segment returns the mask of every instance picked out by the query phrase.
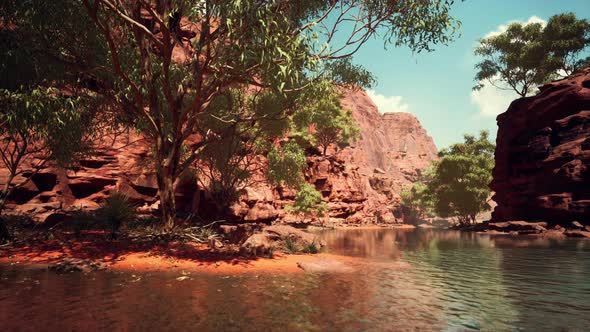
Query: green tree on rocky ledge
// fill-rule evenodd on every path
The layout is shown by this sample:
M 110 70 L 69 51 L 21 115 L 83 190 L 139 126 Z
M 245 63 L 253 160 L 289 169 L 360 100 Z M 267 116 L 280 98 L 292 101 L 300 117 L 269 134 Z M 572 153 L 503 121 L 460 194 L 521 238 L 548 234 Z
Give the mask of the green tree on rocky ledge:
M 314 216 L 322 217 L 327 210 L 327 205 L 322 199 L 322 195 L 312 184 L 304 183 L 299 189 L 299 190 L 295 197 L 294 204 L 286 207 L 286 211 L 293 212 L 302 216 L 303 222 L 307 218 Z
M 31 28 L 34 33 L 25 36 L 30 39 L 43 41 L 49 35 L 67 36 L 73 35 L 82 40 L 69 41 L 65 38 L 54 40 L 51 44 L 41 43 L 40 52 L 51 54 L 47 59 L 62 64 L 65 71 L 81 80 L 87 89 L 106 98 L 114 117 L 134 127 L 152 143 L 162 219 L 168 230 L 175 225 L 176 206 L 174 194 L 176 179 L 195 163 L 208 145 L 236 134 L 235 127 L 243 124 L 255 126 L 259 121 L 289 118 L 303 106 L 297 103 L 303 93 L 321 79 L 338 81 L 353 78 L 355 82 L 338 82 L 350 84 L 364 84 L 348 74 L 356 68 L 349 66 L 338 69 L 346 76 L 327 69 L 331 62 L 351 57 L 370 37 L 378 36 L 384 39 L 386 45 L 405 45 L 415 52 L 429 51 L 432 45 L 449 43 L 459 23 L 449 15 L 451 0 L 428 0 L 416 2 L 350 1 L 241 1 L 237 0 L 167 1 L 60 0 L 51 2 L 54 12 L 48 13 L 47 1 L 35 0 L 26 2 L 7 0 L 2 11 L 11 19 L 11 26 Z M 219 98 L 227 98 L 230 89 L 250 93 L 252 88 L 264 90 L 281 102 L 281 111 L 277 113 L 275 107 L 256 113 L 237 111 L 218 118 L 214 105 Z M 96 54 L 76 52 L 76 45 L 90 45 L 97 50 Z M 49 30 L 41 31 L 36 20 L 53 20 Z M 209 126 L 213 119 L 226 125 L 219 129 Z M 79 22 L 75 29 L 70 28 L 70 22 Z
M 317 96 L 309 99 L 315 101 L 306 105 L 298 112 L 293 116 L 293 122 L 295 129 L 293 134 L 309 143 L 309 144 L 320 147 L 323 154 L 325 156 L 330 145 L 340 145 L 349 144 L 359 136 L 360 131 L 354 119 L 350 110 L 343 109 L 341 105 L 342 94 L 338 92 L 333 83 L 325 81 L 323 87 L 314 90 Z
M 478 137 L 470 135 L 464 135 L 464 142 L 455 144 L 439 152 L 440 159 L 433 162 L 431 171 L 427 172 L 423 183 L 416 183 L 404 199 L 403 204 L 417 211 L 418 215 L 432 211 L 435 214 L 443 218 L 456 217 L 461 225 L 468 225 L 474 223 L 478 214 L 490 209 L 488 202 L 491 192 L 488 186 L 492 179 L 492 172 L 494 165 L 494 156 L 495 146 L 489 139 L 489 134 L 483 130 Z
M 473 90 L 480 90 L 486 82 L 499 89 L 515 91 L 519 96 L 524 97 L 531 93 L 538 86 L 546 83 L 553 79 L 570 75 L 585 66 L 590 65 L 590 58 L 585 50 L 590 46 L 590 23 L 585 19 L 578 19 L 572 12 L 551 16 L 546 25 L 539 22 L 530 23 L 525 25 L 521 23 L 511 23 L 504 32 L 481 39 L 474 53 L 482 59 L 476 66 L 477 72 L 475 79 L 477 83 Z

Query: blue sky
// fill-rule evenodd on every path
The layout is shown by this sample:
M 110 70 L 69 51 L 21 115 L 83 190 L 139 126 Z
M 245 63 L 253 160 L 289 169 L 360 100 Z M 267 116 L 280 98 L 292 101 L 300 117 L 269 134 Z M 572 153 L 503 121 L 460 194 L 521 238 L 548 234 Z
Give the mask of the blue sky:
M 433 138 L 439 149 L 455 142 L 461 141 L 463 133 L 476 133 L 483 129 L 489 130 L 494 138 L 497 128 L 495 118 L 498 113 L 504 111 L 515 95 L 504 91 L 494 89 L 489 87 L 473 95 L 472 90 L 476 59 L 472 53 L 478 39 L 512 21 L 547 20 L 550 16 L 564 12 L 574 12 L 580 18 L 590 19 L 590 0 L 535 1 L 531 0 L 468 0 L 464 2 L 456 1 L 452 12 L 455 17 L 462 21 L 462 36 L 450 45 L 437 47 L 434 52 L 414 55 L 406 47 L 384 49 L 382 40 L 370 40 L 355 56 L 355 62 L 364 66 L 375 75 L 378 83 L 370 93 L 382 112 L 387 111 L 405 111 L 416 115 L 422 124 Z

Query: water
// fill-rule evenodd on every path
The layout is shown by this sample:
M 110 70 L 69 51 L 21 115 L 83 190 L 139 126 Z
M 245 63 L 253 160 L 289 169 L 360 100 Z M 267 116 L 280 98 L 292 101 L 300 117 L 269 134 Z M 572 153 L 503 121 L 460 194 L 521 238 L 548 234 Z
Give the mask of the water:
M 328 253 L 343 256 L 342 261 L 353 268 L 352 272 L 291 274 L 251 273 L 233 276 L 192 274 L 188 280 L 178 281 L 179 272 L 139 274 L 108 272 L 60 275 L 35 268 L 0 266 L 0 331 L 91 331 L 95 330 L 220 331 L 467 331 L 588 331 L 590 327 L 590 241 L 570 240 L 559 242 L 510 238 L 493 238 L 451 231 L 353 230 L 338 230 L 321 233 L 329 245 Z

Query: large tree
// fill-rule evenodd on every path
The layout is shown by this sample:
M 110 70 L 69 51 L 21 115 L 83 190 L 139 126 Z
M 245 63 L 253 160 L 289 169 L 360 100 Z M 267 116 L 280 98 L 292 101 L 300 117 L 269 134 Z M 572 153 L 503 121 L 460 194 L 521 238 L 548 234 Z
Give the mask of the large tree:
M 174 227 L 176 212 L 174 194 L 175 181 L 188 167 L 193 167 L 208 145 L 236 135 L 236 128 L 244 124 L 254 126 L 261 121 L 286 119 L 298 111 L 301 95 L 319 79 L 331 79 L 349 84 L 364 84 L 349 73 L 356 68 L 348 64 L 335 72 L 328 67 L 331 62 L 350 57 L 372 36 L 381 36 L 386 44 L 405 45 L 417 52 L 430 49 L 431 45 L 449 42 L 459 23 L 449 15 L 451 0 L 430 0 L 386 2 L 374 0 L 331 1 L 317 0 L 249 1 L 227 0 L 182 1 L 58 0 L 51 3 L 70 8 L 75 17 L 64 16 L 60 19 L 68 26 L 68 20 L 83 21 L 72 35 L 89 36 L 96 44 L 84 40 L 79 43 L 105 50 L 106 58 L 91 56 L 93 64 L 83 60 L 83 54 L 61 46 L 62 40 L 54 41 L 51 54 L 74 76 L 83 78 L 94 91 L 108 97 L 118 118 L 137 128 L 152 143 L 159 193 L 162 218 L 167 228 Z M 219 117 L 217 105 L 234 90 L 246 95 L 257 89 L 265 91 L 280 103 L 260 108 L 256 112 L 236 110 Z M 39 13 L 44 13 L 45 0 L 28 1 Z M 59 31 L 61 27 L 51 24 L 51 29 Z M 33 20 L 16 24 L 33 24 Z M 225 125 L 210 125 L 216 121 Z
M 467 225 L 475 222 L 478 214 L 490 209 L 488 202 L 490 195 L 489 183 L 491 182 L 495 148 L 486 131 L 482 131 L 478 137 L 470 135 L 464 135 L 464 142 L 455 144 L 440 151 L 439 155 L 440 159 L 434 162 L 431 169 L 425 175 L 424 183 L 417 183 L 411 190 L 404 192 L 403 201 L 404 206 L 410 209 L 410 214 L 419 218 L 424 215 L 433 213 L 441 217 L 456 217 L 461 225 Z
M 475 90 L 481 89 L 486 82 L 499 89 L 512 90 L 522 97 L 532 93 L 536 87 L 561 76 L 567 76 L 580 69 L 584 64 L 588 64 L 590 58 L 584 58 L 585 51 L 590 44 L 590 23 L 585 19 L 577 19 L 574 13 L 567 13 L 552 16 L 546 25 L 539 22 L 524 24 L 516 22 L 510 24 L 504 32 L 481 39 L 474 52 L 482 60 L 475 66 L 477 70 Z
M 452 144 L 449 148 L 441 150 L 439 154 L 440 160 L 435 163 L 433 174 L 427 185 L 433 199 L 434 212 L 443 217 L 457 217 L 462 224 L 467 224 L 475 222 L 477 214 L 490 209 L 488 202 L 490 195 L 489 183 L 491 182 L 494 159 L 495 146 L 489 139 L 487 131 L 482 131 L 479 136 L 465 135 L 463 143 Z

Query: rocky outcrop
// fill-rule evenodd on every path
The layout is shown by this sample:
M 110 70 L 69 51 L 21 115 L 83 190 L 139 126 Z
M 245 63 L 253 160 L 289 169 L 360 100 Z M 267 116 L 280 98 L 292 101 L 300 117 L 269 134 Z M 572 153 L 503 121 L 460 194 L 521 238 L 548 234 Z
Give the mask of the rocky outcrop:
M 327 158 L 311 151 L 308 155 L 305 179 L 319 190 L 328 204 L 329 211 L 322 221 L 334 224 L 349 223 L 392 223 L 401 222 L 401 218 L 396 213 L 401 188 L 413 182 L 437 155 L 436 147 L 415 117 L 405 113 L 388 113 L 381 115 L 375 105 L 364 91 L 344 91 L 343 106 L 351 110 L 361 130 L 361 137 L 351 145 L 342 149 L 330 148 Z M 73 169 L 46 167 L 24 187 L 15 192 L 10 199 L 8 209 L 34 215 L 40 220 L 50 219 L 61 211 L 81 207 L 94 210 L 113 191 L 121 191 L 128 195 L 142 213 L 154 213 L 158 209 L 157 184 L 147 142 L 135 134 L 128 134 L 115 137 L 108 137 L 98 144 L 94 156 L 81 160 Z M 298 221 L 297 217 L 286 212 L 284 207 L 292 203 L 296 192 L 286 188 L 273 188 L 257 180 L 257 185 L 246 188 L 244 195 L 226 211 L 225 219 L 234 222 L 249 222 Z M 178 179 L 176 197 L 179 211 L 186 214 L 197 212 L 206 217 L 217 213 L 216 208 L 208 199 L 208 194 L 184 179 Z M 0 185 L 7 176 L 6 170 L 0 170 Z M 265 156 L 259 156 L 259 163 L 265 164 Z
M 263 228 L 261 231 L 250 236 L 241 244 L 240 249 L 241 254 L 256 256 L 272 254 L 275 249 L 281 249 L 289 253 L 301 252 L 316 253 L 326 244 L 319 240 L 316 235 L 287 225 L 274 225 Z
M 570 77 L 541 87 L 538 95 L 515 100 L 506 112 L 498 116 L 497 120 L 499 129 L 497 137 L 496 160 L 491 187 L 495 194 L 493 198 L 497 205 L 492 215 L 492 221 L 522 220 L 529 221 L 546 221 L 551 224 L 570 224 L 573 220 L 590 225 L 590 67 Z

